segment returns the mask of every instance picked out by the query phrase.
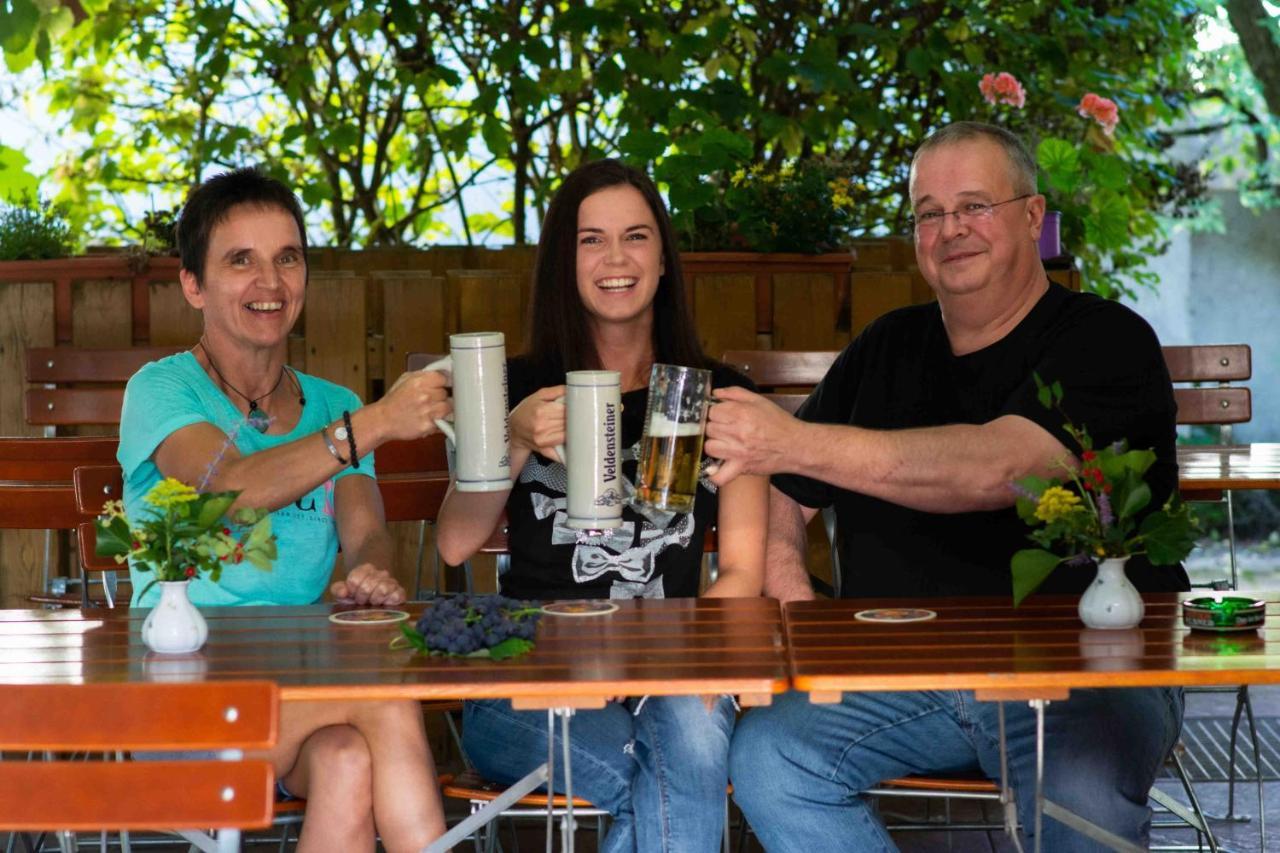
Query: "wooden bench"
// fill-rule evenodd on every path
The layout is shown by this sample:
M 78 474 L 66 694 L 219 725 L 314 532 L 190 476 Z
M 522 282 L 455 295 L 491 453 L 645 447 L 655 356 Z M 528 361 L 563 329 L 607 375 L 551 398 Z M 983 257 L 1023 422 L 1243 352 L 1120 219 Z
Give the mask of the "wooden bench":
M 59 427 L 90 425 L 119 425 L 124 384 L 145 364 L 184 350 L 184 347 L 134 347 L 114 349 L 89 349 L 69 347 L 31 348 L 26 353 L 26 382 L 40 387 L 28 388 L 25 397 L 25 414 L 28 424 L 45 426 L 47 434 L 53 435 Z

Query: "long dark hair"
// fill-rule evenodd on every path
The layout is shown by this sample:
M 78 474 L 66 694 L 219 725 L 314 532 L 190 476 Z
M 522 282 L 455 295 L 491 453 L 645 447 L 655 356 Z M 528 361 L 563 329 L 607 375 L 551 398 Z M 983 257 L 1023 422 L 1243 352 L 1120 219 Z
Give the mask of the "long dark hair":
M 607 159 L 583 164 L 566 177 L 550 203 L 539 238 L 525 354 L 539 371 L 557 374 L 570 370 L 598 369 L 602 366 L 591 335 L 587 312 L 579 295 L 576 278 L 577 226 L 580 205 L 587 197 L 599 191 L 621 185 L 631 185 L 643 195 L 657 223 L 662 246 L 664 273 L 660 277 L 653 305 L 653 352 L 657 362 L 703 367 L 712 365 L 700 346 L 686 296 L 684 278 L 668 211 L 654 183 L 642 172 L 617 160 Z

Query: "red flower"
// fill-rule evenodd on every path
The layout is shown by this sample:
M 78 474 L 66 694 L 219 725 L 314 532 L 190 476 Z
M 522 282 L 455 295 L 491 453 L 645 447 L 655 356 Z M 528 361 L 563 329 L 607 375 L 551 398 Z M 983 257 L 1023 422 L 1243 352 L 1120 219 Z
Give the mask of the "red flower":
M 140 544 L 137 540 L 133 540 L 132 543 L 132 550 L 137 550 L 141 548 Z
M 1115 102 L 1091 92 L 1085 94 L 1077 108 L 1077 112 L 1080 116 L 1094 119 L 1102 128 L 1107 137 L 1112 136 L 1118 123 L 1118 108 Z
M 989 73 L 983 76 L 979 84 L 980 92 L 988 103 L 993 105 L 1004 103 L 1020 108 L 1025 104 L 1025 91 L 1017 79 L 1011 74 L 1007 72 L 1000 72 L 997 76 Z
M 185 571 L 186 578 L 190 578 L 194 576 L 196 572 L 195 568 L 191 566 L 188 566 Z
M 1095 459 L 1097 454 L 1091 450 L 1085 450 L 1082 454 L 1082 459 L 1087 462 Z
M 229 528 L 225 527 L 221 530 L 223 534 L 229 536 L 231 535 L 231 531 Z

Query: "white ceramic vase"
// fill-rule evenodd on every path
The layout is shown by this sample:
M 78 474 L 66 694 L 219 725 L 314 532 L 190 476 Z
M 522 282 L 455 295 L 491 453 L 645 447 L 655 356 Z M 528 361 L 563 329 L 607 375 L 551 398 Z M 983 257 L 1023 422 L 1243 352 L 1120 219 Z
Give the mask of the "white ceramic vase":
M 142 638 L 145 645 L 154 652 L 168 654 L 184 654 L 193 652 L 201 648 L 207 639 L 208 629 L 206 621 L 200 612 L 190 601 L 188 595 L 189 581 L 159 582 L 161 598 L 148 614 L 142 626 Z
M 1098 564 L 1096 577 L 1083 594 L 1078 605 L 1078 615 L 1087 627 L 1102 629 L 1128 629 L 1137 626 L 1143 618 L 1145 607 L 1140 594 L 1127 578 L 1125 568 L 1128 556 L 1106 559 Z

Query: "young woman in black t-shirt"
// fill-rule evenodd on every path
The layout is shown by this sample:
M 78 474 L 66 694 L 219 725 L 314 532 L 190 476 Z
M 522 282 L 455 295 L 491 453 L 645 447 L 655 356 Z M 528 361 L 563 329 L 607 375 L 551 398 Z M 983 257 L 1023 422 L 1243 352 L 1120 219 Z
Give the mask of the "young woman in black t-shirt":
M 702 476 L 692 514 L 665 513 L 626 507 L 621 528 L 598 535 L 571 530 L 565 523 L 566 473 L 553 448 L 565 441 L 564 373 L 575 369 L 617 370 L 622 376 L 624 476 L 633 483 L 650 371 L 654 362 L 712 368 L 716 387 L 749 382 L 705 356 L 697 342 L 668 214 L 655 186 L 643 173 L 610 159 L 584 165 L 568 176 L 550 205 L 538 248 L 528 353 L 509 362 L 512 489 L 510 493 L 461 493 L 450 490 L 438 520 L 438 545 L 443 558 L 454 565 L 470 557 L 489 536 L 505 508 L 508 515 L 511 568 L 500 579 L 505 594 L 544 599 L 697 596 L 704 534 L 709 523 L 718 526 L 720 574 L 704 596 L 757 596 L 762 590 L 768 507 L 768 479 L 742 476 L 718 491 Z M 616 818 L 600 850 L 715 850 L 721 837 L 733 706 L 730 697 L 653 697 L 610 702 L 603 710 L 576 713 L 572 727 L 574 790 Z M 516 711 L 504 700 L 467 703 L 463 745 L 480 772 L 497 781 L 512 782 L 546 760 L 545 715 Z

